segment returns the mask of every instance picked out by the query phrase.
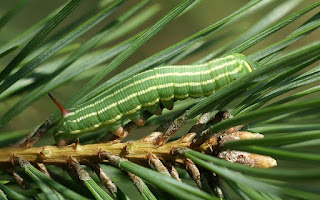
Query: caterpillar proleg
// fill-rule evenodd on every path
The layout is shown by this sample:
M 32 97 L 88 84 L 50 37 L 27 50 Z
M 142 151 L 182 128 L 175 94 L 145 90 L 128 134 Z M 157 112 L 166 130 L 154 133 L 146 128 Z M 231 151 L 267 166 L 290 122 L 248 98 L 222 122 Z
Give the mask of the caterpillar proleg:
M 232 54 L 225 57 L 215 59 L 203 64 L 191 65 L 161 66 L 140 73 L 118 84 L 102 93 L 89 101 L 67 110 L 59 106 L 63 116 L 56 129 L 55 133 L 55 137 L 58 143 L 64 139 L 72 139 L 78 137 L 79 134 L 94 130 L 99 128 L 104 127 L 115 134 L 120 134 L 123 132 L 122 123 L 123 119 L 129 119 L 142 126 L 144 122 L 141 118 L 142 113 L 146 110 L 154 114 L 160 115 L 163 107 L 168 109 L 172 109 L 175 100 L 182 100 L 189 97 L 194 98 L 202 96 L 207 96 L 247 73 L 252 71 L 253 62 L 241 54 Z

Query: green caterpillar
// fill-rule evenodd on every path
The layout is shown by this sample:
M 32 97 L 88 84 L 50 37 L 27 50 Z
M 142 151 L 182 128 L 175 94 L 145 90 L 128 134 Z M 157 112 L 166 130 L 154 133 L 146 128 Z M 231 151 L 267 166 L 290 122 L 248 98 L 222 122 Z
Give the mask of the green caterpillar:
M 56 129 L 55 136 L 58 144 L 67 139 L 73 139 L 79 136 L 79 134 L 94 130 L 101 127 L 105 127 L 115 134 L 123 134 L 122 123 L 123 119 L 130 119 L 139 125 L 143 125 L 144 121 L 141 117 L 143 112 L 146 110 L 154 114 L 160 115 L 162 111 L 161 106 L 171 110 L 175 100 L 182 100 L 189 97 L 196 98 L 202 96 L 207 96 L 241 76 L 252 71 L 253 62 L 241 54 L 233 54 L 222 58 L 215 59 L 205 64 L 193 65 L 163 66 L 148 70 L 138 74 L 118 84 L 102 93 L 98 96 L 87 102 L 67 110 L 63 108 L 56 100 L 52 98 L 61 110 L 63 116 Z

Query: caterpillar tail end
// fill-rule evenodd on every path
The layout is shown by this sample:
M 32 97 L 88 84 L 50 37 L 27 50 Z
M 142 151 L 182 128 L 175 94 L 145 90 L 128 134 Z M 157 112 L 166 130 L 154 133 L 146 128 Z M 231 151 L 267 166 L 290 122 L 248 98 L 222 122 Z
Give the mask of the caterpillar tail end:
M 49 92 L 48 95 L 50 98 L 59 109 L 62 115 L 63 116 L 67 115 L 70 111 L 69 110 L 64 108 L 61 103 L 54 98 Z

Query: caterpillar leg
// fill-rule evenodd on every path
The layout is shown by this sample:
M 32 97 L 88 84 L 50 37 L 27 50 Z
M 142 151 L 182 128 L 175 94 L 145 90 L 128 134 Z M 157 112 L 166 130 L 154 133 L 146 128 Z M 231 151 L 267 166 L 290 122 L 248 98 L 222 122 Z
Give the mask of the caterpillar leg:
M 171 100 L 161 100 L 161 104 L 166 108 L 169 110 L 172 110 L 174 105 L 174 99 L 169 99 Z
M 144 121 L 141 109 L 140 111 L 138 111 L 134 113 L 127 116 L 129 119 L 139 126 L 143 126 L 145 122 L 145 119 Z
M 57 146 L 60 147 L 62 147 L 68 145 L 68 144 L 70 141 L 71 140 L 63 139 L 61 141 L 60 139 L 57 143 Z
M 143 126 L 145 122 L 145 120 L 144 119 L 140 119 L 136 121 L 133 122 L 139 126 Z
M 67 146 L 68 145 L 73 141 L 74 141 L 75 138 L 62 138 L 64 139 L 59 138 L 57 139 L 56 137 L 56 145 L 59 147 Z
M 120 137 L 124 135 L 124 130 L 122 126 L 120 126 L 117 130 L 113 132 L 113 134 L 119 136 Z
M 146 106 L 145 109 L 151 113 L 157 115 L 161 115 L 162 113 L 162 111 L 161 106 L 159 101 L 157 102 L 153 105 L 149 106 Z
M 161 115 L 162 114 L 162 110 L 163 110 L 160 106 L 153 114 L 157 115 Z

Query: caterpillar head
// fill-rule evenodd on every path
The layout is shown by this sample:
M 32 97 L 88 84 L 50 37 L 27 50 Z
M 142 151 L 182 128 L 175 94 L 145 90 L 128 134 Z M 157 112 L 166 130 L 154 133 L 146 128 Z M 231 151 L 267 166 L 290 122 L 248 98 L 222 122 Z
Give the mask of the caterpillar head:
M 236 68 L 232 70 L 234 71 L 230 73 L 229 76 L 230 80 L 234 81 L 235 80 L 248 73 L 252 72 L 255 68 L 255 64 L 253 62 L 243 55 L 238 53 L 234 53 L 236 54 L 233 54 L 236 60 L 237 59 L 241 64 Z

